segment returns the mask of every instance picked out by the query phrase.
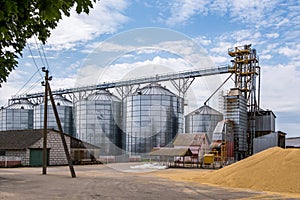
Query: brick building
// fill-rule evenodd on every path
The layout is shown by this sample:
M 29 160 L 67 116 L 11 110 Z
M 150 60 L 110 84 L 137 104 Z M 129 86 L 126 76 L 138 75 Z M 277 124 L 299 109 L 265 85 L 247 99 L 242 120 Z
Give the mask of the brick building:
M 19 164 L 25 166 L 42 166 L 43 144 L 43 132 L 42 128 L 37 130 L 30 130 L 8 131 L 0 131 L 0 166 L 7 166 Z M 52 130 L 47 130 L 47 155 L 48 165 L 65 165 L 68 163 L 66 157 L 60 135 L 58 131 Z M 99 155 L 100 149 L 97 147 L 72 137 L 70 135 L 64 134 L 69 151 L 74 162 L 78 161 L 78 159 L 96 159 Z M 77 156 L 79 151 L 80 157 Z

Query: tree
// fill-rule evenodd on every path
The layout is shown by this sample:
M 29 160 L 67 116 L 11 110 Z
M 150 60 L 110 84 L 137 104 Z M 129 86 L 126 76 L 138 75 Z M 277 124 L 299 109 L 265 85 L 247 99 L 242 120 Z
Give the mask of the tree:
M 26 41 L 34 35 L 44 44 L 50 35 L 50 31 L 55 28 L 60 20 L 61 20 L 63 15 L 70 16 L 70 11 L 72 7 L 76 6 L 76 12 L 79 14 L 83 12 L 88 14 L 91 8 L 93 8 L 93 3 L 97 0 L 0 0 L 0 87 L 3 82 L 6 82 L 7 78 L 12 70 L 16 68 L 18 64 L 18 58 L 22 55 L 22 51 L 26 45 Z

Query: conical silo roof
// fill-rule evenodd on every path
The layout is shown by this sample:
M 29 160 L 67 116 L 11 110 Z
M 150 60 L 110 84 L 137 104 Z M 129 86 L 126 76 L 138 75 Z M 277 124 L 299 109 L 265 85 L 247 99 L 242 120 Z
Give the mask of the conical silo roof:
M 71 106 L 71 107 L 73 106 L 72 102 L 61 95 L 53 95 L 54 101 L 56 105 L 61 106 Z M 50 99 L 49 95 L 48 97 L 48 106 L 51 106 L 52 105 Z M 40 106 L 44 105 L 44 101 L 40 103 L 39 106 Z
M 29 101 L 26 99 L 21 99 L 17 101 L 10 105 L 5 108 L 7 109 L 33 109 L 33 104 Z
M 65 106 L 73 106 L 72 102 L 61 95 L 55 95 L 54 97 L 54 101 L 56 105 Z M 51 103 L 50 101 L 49 103 Z
M 195 110 L 189 114 L 187 115 L 221 115 L 223 114 L 214 109 L 209 106 L 205 105 L 203 106 L 202 106 L 199 108 Z
M 100 90 L 92 94 L 87 97 L 87 100 L 92 101 L 113 101 L 120 102 L 121 100 L 116 96 L 111 93 L 107 90 Z
M 176 95 L 166 88 L 156 83 L 152 83 L 142 88 L 133 94 L 136 95 L 161 95 L 176 96 Z

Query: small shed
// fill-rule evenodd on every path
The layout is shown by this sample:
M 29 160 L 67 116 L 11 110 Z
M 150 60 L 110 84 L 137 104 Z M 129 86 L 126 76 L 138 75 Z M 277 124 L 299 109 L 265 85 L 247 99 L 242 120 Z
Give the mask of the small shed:
M 15 165 L 18 160 L 17 165 L 28 166 L 41 166 L 43 158 L 43 129 L 38 129 L 36 130 L 20 130 L 4 131 L 0 131 L 0 165 L 5 166 L 9 166 L 8 162 Z M 64 165 L 68 164 L 59 132 L 50 128 L 47 132 L 47 159 L 48 165 Z M 64 134 L 68 148 L 70 153 L 74 152 L 74 149 L 80 149 L 86 151 L 85 147 L 86 143 L 83 142 L 66 134 Z M 89 150 L 93 149 L 93 153 L 98 152 L 101 150 L 94 146 L 90 146 Z
M 184 134 L 178 134 L 174 140 L 172 144 L 173 147 L 169 148 L 161 148 L 157 150 L 153 149 L 153 151 L 148 155 L 153 156 L 157 156 L 157 158 L 162 159 L 169 162 L 174 162 L 175 166 L 178 164 L 182 163 L 184 167 L 188 162 L 192 165 L 197 164 L 197 167 L 204 154 L 208 152 L 209 150 L 210 143 L 206 133 L 196 133 L 190 134 L 186 133 Z
M 150 156 L 159 156 L 161 159 L 170 163 L 170 161 L 173 162 L 175 157 L 179 157 L 183 159 L 183 167 L 185 167 L 185 157 L 190 156 L 194 155 L 193 154 L 189 148 L 160 148 L 162 149 L 155 150 L 149 153 Z M 176 165 L 176 162 L 175 163 Z
M 277 132 L 271 133 L 260 137 L 254 138 L 253 143 L 253 152 L 254 154 L 269 148 L 279 146 L 277 147 L 285 148 L 286 144 L 285 143 L 286 138 L 285 140 L 286 133 L 279 131 Z
M 97 146 L 83 141 L 76 138 L 71 137 L 71 150 L 70 154 L 74 164 L 83 164 L 88 163 L 86 164 L 93 163 L 99 163 L 100 151 L 100 147 Z
M 178 134 L 173 143 L 174 148 L 188 148 L 190 149 L 192 153 L 194 158 L 198 159 L 202 157 L 203 155 L 209 151 L 210 142 L 208 138 L 207 134 L 203 133 L 188 133 L 184 134 Z

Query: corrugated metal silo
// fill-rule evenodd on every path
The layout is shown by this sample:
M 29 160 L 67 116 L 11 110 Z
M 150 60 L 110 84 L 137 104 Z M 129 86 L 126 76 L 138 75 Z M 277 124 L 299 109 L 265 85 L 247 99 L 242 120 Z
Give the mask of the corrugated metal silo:
M 234 124 L 233 123 L 234 135 L 234 145 L 235 159 L 238 160 L 242 159 L 245 157 L 248 150 L 247 135 L 247 104 L 246 99 L 242 96 L 241 92 L 238 88 L 234 88 L 230 90 L 230 92 L 225 96 L 224 107 L 224 111 L 225 119 L 228 120 L 232 120 Z
M 203 106 L 190 113 L 185 116 L 185 132 L 188 133 L 206 133 L 211 142 L 212 136 L 212 134 L 216 126 L 219 121 L 223 120 L 223 114 L 212 108 L 206 105 Z
M 117 155 L 121 154 L 122 134 L 121 130 L 119 126 L 121 123 L 121 100 L 106 90 L 99 90 L 86 98 L 75 103 L 75 109 L 76 117 L 75 115 L 76 127 L 76 136 L 77 138 L 95 145 L 101 148 L 100 153 L 102 155 Z
M 13 130 L 20 130 L 33 129 L 33 104 L 26 99 L 21 99 L 6 107 L 0 110 L 0 131 Z
M 56 95 L 55 94 L 54 99 L 63 130 L 64 133 L 68 134 L 73 135 L 74 130 L 73 113 L 73 106 L 72 102 L 60 95 Z M 42 103 L 34 107 L 34 129 L 42 129 L 44 126 L 44 103 Z M 58 128 L 50 99 L 48 101 L 48 114 L 47 127 L 49 128 L 53 128 L 57 130 L 58 130 Z
M 182 133 L 183 129 L 183 108 L 182 104 L 183 100 L 167 89 L 156 83 L 152 83 L 138 90 L 138 91 L 124 99 L 124 115 L 125 133 L 124 144 L 127 153 L 131 155 L 139 155 L 143 156 L 143 153 L 147 153 L 151 151 L 153 147 L 162 147 L 168 145 L 178 133 Z

